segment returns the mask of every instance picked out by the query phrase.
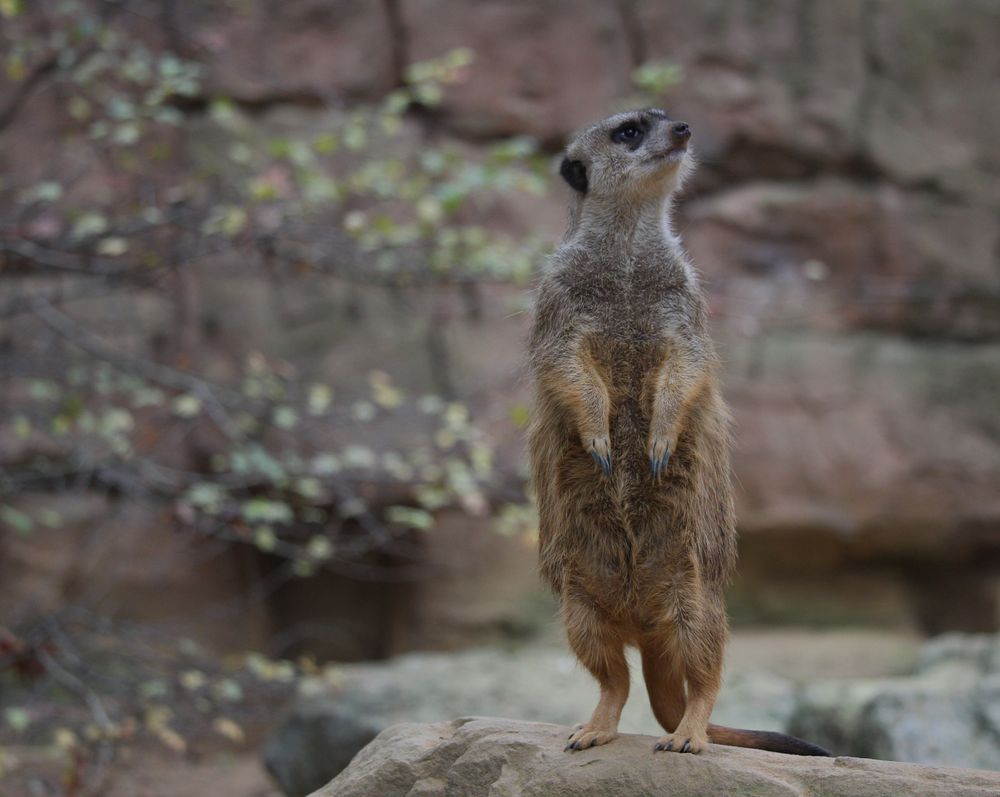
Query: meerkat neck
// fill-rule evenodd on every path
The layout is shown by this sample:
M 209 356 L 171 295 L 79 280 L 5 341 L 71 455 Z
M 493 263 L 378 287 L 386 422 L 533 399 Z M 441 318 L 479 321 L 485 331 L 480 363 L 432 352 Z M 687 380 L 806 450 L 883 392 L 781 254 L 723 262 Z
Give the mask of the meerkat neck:
M 575 208 L 566 240 L 587 246 L 626 252 L 651 245 L 664 245 L 680 250 L 680 242 L 672 230 L 670 222 L 671 201 L 669 197 L 645 198 L 635 202 L 622 202 L 620 198 L 589 197 Z

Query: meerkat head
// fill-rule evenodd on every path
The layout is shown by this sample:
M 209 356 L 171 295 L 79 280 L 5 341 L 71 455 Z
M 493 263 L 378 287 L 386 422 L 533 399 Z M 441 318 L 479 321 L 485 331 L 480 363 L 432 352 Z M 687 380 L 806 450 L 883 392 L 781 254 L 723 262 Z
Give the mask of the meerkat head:
M 617 202 L 638 202 L 665 198 L 678 189 L 693 165 L 693 160 L 689 153 L 690 128 L 685 122 L 671 121 L 664 111 L 657 109 L 646 109 L 613 115 L 587 128 L 574 137 L 567 149 L 559 172 L 576 193 L 578 203 L 591 198 L 610 198 Z

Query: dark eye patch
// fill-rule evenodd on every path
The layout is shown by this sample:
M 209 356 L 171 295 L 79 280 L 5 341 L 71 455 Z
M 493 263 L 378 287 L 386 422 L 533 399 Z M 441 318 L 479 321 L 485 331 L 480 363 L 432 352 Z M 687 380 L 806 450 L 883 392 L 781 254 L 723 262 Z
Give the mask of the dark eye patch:
M 641 143 L 645 135 L 645 127 L 640 119 L 627 121 L 623 123 L 613 130 L 611 134 L 611 139 L 614 143 L 625 144 L 634 149 Z

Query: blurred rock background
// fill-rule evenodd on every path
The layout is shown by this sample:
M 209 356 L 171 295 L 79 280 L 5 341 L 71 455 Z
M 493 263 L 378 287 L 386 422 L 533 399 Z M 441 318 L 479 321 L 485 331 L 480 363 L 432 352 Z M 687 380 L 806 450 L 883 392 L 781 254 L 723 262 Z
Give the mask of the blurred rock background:
M 576 127 L 624 106 L 655 104 L 692 124 L 700 168 L 678 202 L 676 225 L 705 280 L 737 430 L 741 567 L 729 598 L 736 634 L 729 684 L 758 683 L 739 722 L 793 728 L 848 753 L 997 768 L 993 655 L 972 653 L 961 695 L 941 697 L 974 742 L 931 748 L 868 731 L 878 716 L 918 717 L 891 683 L 851 685 L 859 677 L 934 679 L 917 650 L 921 638 L 950 631 L 994 633 L 1000 623 L 1000 164 L 996 91 L 1000 10 L 992 1 L 750 0 L 723 2 L 409 0 L 186 3 L 182 0 L 77 0 L 34 4 L 3 0 L 0 34 L 0 373 L 0 775 L 26 793 L 127 793 L 161 755 L 184 759 L 193 779 L 220 760 L 249 761 L 294 693 L 324 683 L 335 712 L 350 711 L 352 676 L 335 665 L 421 651 L 487 650 L 400 661 L 469 689 L 468 703 L 447 695 L 413 720 L 504 710 L 472 688 L 490 660 L 551 661 L 560 655 L 551 602 L 535 578 L 531 504 L 524 492 L 523 428 L 530 409 L 523 360 L 533 274 L 564 228 L 566 191 L 555 175 L 560 146 Z M 240 794 L 272 788 L 237 762 Z M 570 711 L 588 711 L 589 685 L 581 678 Z M 964 650 L 992 644 L 987 637 L 948 637 Z M 174 793 L 153 777 L 149 794 Z

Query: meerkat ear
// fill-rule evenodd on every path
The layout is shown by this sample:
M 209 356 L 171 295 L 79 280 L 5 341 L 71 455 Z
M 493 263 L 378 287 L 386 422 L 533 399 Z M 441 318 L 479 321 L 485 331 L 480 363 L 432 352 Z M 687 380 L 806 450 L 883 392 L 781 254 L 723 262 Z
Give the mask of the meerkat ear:
M 564 158 L 561 164 L 560 170 L 560 174 L 573 189 L 581 193 L 586 194 L 588 187 L 588 181 L 586 168 L 581 161 Z

